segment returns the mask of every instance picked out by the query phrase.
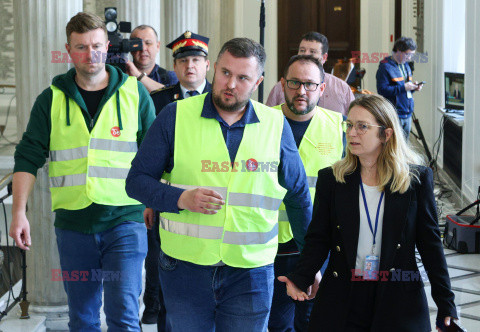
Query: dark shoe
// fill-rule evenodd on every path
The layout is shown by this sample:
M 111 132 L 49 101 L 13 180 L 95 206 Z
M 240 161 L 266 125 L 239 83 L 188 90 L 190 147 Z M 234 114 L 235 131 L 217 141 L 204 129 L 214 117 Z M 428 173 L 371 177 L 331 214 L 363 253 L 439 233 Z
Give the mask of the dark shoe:
M 143 315 L 141 321 L 144 324 L 156 324 L 157 322 L 158 314 L 158 310 L 154 310 L 147 308 L 146 308 L 143 313 Z

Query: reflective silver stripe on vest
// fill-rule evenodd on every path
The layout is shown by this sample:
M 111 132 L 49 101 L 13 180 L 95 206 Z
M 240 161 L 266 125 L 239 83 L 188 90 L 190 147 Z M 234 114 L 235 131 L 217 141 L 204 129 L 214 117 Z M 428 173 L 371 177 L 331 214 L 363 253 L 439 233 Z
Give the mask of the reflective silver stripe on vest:
M 50 157 L 51 161 L 65 161 L 78 159 L 85 158 L 88 156 L 88 147 L 84 146 L 83 147 L 79 147 L 70 149 L 58 150 L 50 151 Z
M 55 177 L 49 177 L 50 187 L 65 187 L 72 186 L 85 185 L 86 183 L 86 174 L 76 174 L 72 175 L 68 175 Z
M 315 176 L 307 176 L 308 187 L 309 185 L 310 189 L 312 187 L 316 187 L 317 177 Z
M 228 205 L 235 206 L 241 206 L 261 208 L 274 211 L 278 210 L 282 202 L 282 199 L 279 199 L 260 195 L 254 194 L 238 193 L 234 193 L 230 192 L 229 194 Z
M 89 166 L 89 170 L 88 175 L 91 177 L 105 178 L 120 179 L 126 179 L 127 175 L 128 175 L 129 169 L 127 168 L 115 168 L 107 167 L 93 166 Z
M 279 214 L 278 221 L 281 222 L 279 221 L 284 221 L 288 222 L 289 221 L 288 216 L 286 210 L 279 210 Z
M 233 206 L 237 206 L 254 207 L 266 209 L 275 211 L 279 209 L 282 199 L 278 199 L 260 195 L 254 194 L 238 193 L 234 193 L 230 192 L 229 195 L 228 205 Z M 199 187 L 213 190 L 217 192 L 225 199 L 227 194 L 227 187 L 194 186 L 194 185 L 173 184 L 169 185 L 187 190 L 194 189 Z M 166 181 L 162 179 L 162 182 L 167 183 Z
M 106 139 L 92 138 L 90 141 L 90 149 L 105 150 L 119 152 L 137 152 L 138 149 L 137 142 L 131 142 L 121 141 Z
M 225 201 L 227 194 L 227 188 L 225 187 L 202 186 L 189 185 L 175 184 L 169 184 L 169 183 L 163 179 L 162 178 L 161 182 L 168 184 L 172 186 L 187 190 L 199 188 L 209 189 L 215 191 L 220 194 L 223 198 Z
M 223 227 L 210 226 L 193 224 L 186 223 L 169 220 L 162 217 L 160 217 L 160 227 L 166 231 L 177 234 L 189 236 L 197 238 L 208 239 L 221 239 L 223 231 Z
M 274 238 L 278 235 L 278 223 L 276 223 L 274 227 L 270 231 L 266 232 L 232 232 L 226 231 L 224 236 L 223 243 L 229 244 L 240 245 L 247 245 L 264 244 L 268 242 Z

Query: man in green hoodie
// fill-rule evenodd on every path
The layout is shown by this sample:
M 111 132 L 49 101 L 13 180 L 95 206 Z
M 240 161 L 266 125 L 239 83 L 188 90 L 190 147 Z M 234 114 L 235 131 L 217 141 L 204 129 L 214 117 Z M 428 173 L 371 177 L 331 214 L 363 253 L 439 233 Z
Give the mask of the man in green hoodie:
M 142 264 L 147 250 L 147 236 L 142 214 L 145 207 L 125 194 L 125 179 L 136 151 L 154 118 L 154 107 L 146 89 L 135 78 L 124 74 L 118 69 L 104 63 L 108 46 L 107 33 L 104 22 L 100 17 L 86 13 L 77 13 L 66 26 L 67 41 L 66 48 L 74 63 L 74 68 L 54 78 L 51 86 L 42 92 L 34 104 L 26 131 L 16 149 L 13 185 L 13 218 L 9 234 L 21 249 L 28 250 L 31 243 L 29 223 L 26 216 L 26 203 L 33 186 L 38 168 L 42 167 L 49 155 L 49 172 L 52 210 L 56 212 L 55 228 L 62 272 L 51 277 L 63 281 L 68 298 L 70 322 L 70 330 L 100 331 L 100 311 L 103 287 L 105 300 L 104 307 L 108 328 L 117 331 L 140 331 L 138 316 L 139 308 L 138 301 L 141 291 Z

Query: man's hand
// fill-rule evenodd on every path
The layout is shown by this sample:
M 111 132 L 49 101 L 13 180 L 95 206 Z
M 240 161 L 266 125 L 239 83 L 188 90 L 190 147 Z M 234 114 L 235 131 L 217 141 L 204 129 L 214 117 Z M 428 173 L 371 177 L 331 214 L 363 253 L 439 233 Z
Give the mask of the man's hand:
M 294 300 L 300 301 L 304 301 L 309 299 L 309 297 L 306 293 L 302 291 L 288 278 L 284 276 L 279 276 L 277 279 L 282 282 L 286 283 L 287 291 L 288 296 L 289 296 Z
M 29 223 L 25 214 L 26 213 L 19 213 L 13 215 L 13 217 L 9 232 L 10 237 L 12 237 L 16 243 L 19 248 L 25 250 L 29 250 L 29 246 L 31 246 L 30 229 Z
M 309 294 L 309 299 L 311 299 L 315 298 L 316 294 L 317 293 L 319 288 L 319 284 L 322 278 L 321 270 L 320 272 L 319 270 L 315 276 L 315 279 L 314 284 L 309 287 L 307 291 L 308 296 Z
M 201 188 L 194 189 L 186 190 L 181 194 L 177 204 L 179 209 L 184 209 L 192 212 L 196 212 L 206 214 L 216 214 L 217 210 L 221 209 L 221 205 L 225 205 L 225 202 L 220 194 L 215 191 L 209 189 Z
M 418 80 L 417 82 L 416 80 L 415 83 L 417 85 L 417 89 L 416 87 L 415 91 L 419 91 L 423 88 L 423 84 L 419 84 Z
M 406 82 L 405 85 L 405 89 L 406 91 L 410 91 L 417 90 L 418 89 L 418 85 L 412 82 Z
M 144 221 L 147 228 L 148 229 L 152 229 L 154 222 L 154 213 L 153 209 L 149 208 L 146 208 L 143 213 Z
M 35 181 L 35 177 L 33 174 L 26 172 L 15 172 L 13 176 L 12 191 L 13 200 L 12 207 L 12 222 L 10 228 L 9 234 L 15 241 L 18 247 L 24 250 L 29 250 L 28 246 L 31 246 L 30 229 L 29 223 L 26 217 L 26 208 L 28 197 L 33 188 Z
M 140 81 L 145 87 L 150 94 L 153 91 L 165 88 L 165 85 L 155 81 L 147 76 L 144 76 Z M 133 62 L 129 61 L 125 64 L 126 68 L 126 72 L 129 76 L 133 76 L 137 78 L 142 74 L 134 64 Z
M 126 68 L 126 73 L 130 76 L 132 76 L 137 77 L 141 75 L 141 73 L 134 64 L 133 62 L 129 61 L 128 60 L 125 64 Z

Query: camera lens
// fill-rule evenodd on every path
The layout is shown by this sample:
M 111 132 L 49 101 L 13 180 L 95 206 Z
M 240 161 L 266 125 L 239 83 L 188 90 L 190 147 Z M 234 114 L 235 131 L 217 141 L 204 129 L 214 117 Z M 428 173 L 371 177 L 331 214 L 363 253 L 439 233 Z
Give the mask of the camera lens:
M 111 21 L 106 23 L 106 27 L 107 31 L 111 33 L 116 31 L 117 29 L 117 24 L 115 22 Z
M 116 9 L 112 8 L 107 8 L 105 11 L 105 17 L 107 21 L 111 21 L 116 19 L 117 18 L 117 14 Z

